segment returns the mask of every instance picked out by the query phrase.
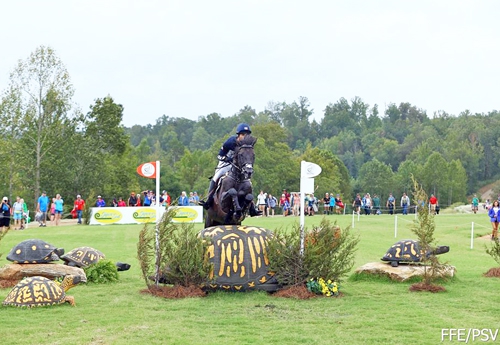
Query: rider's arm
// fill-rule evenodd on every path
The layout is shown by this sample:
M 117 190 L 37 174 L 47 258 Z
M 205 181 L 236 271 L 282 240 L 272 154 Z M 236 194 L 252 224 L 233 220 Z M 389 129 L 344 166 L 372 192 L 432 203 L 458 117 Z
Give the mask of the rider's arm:
M 227 158 L 227 154 L 231 151 L 234 151 L 236 144 L 236 136 L 232 136 L 226 140 L 222 146 L 219 152 L 217 157 L 219 160 L 226 161 L 231 160 Z

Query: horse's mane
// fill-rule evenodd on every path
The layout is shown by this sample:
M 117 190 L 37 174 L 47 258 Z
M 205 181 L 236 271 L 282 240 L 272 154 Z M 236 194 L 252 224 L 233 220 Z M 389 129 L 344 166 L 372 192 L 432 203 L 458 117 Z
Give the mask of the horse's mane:
M 258 139 L 249 134 L 248 134 L 244 136 L 244 137 L 237 141 L 237 146 L 247 145 L 254 146 L 257 140 Z

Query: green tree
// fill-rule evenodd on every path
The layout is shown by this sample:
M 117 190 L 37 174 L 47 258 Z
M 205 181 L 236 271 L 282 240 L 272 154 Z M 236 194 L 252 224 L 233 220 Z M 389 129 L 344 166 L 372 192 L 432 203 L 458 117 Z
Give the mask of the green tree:
M 44 165 L 51 166 L 59 162 L 52 160 L 48 163 L 51 152 L 62 148 L 68 135 L 74 133 L 75 122 L 69 116 L 72 106 L 71 100 L 74 93 L 69 74 L 62 62 L 56 55 L 54 50 L 50 47 L 40 46 L 25 60 L 20 60 L 10 76 L 10 88 L 15 90 L 19 95 L 19 106 L 23 111 L 20 123 L 23 129 L 23 143 L 18 148 L 23 154 L 20 160 L 25 168 L 33 174 L 24 182 L 34 190 L 35 201 L 39 195 L 42 178 L 41 172 Z M 54 180 L 53 173 L 46 182 Z

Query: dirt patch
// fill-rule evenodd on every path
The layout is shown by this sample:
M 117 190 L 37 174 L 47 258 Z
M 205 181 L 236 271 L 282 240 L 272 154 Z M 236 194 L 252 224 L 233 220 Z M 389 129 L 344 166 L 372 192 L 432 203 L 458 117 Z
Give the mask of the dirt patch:
M 155 287 L 157 286 L 152 286 L 147 289 L 141 290 L 141 293 L 146 294 L 150 294 L 154 296 L 170 299 L 174 299 L 196 297 L 205 297 L 206 293 L 201 288 L 194 286 L 185 287 L 183 286 L 176 285 L 172 286 L 163 286 Z
M 10 288 L 15 286 L 19 281 L 20 280 L 11 280 L 4 279 L 0 280 L 0 288 Z
M 500 278 L 500 267 L 495 267 L 497 268 L 492 268 L 487 271 L 487 272 L 483 274 L 483 276 L 488 277 L 493 277 Z
M 282 289 L 277 291 L 276 293 L 272 294 L 272 296 L 277 297 L 290 298 L 303 299 L 307 299 L 316 297 L 319 296 L 311 292 L 303 285 L 296 285 L 298 286 L 293 286 Z
M 419 282 L 421 283 L 417 283 L 410 286 L 409 290 L 413 292 L 425 291 L 434 293 L 447 291 L 444 287 L 438 285 L 432 284 L 427 284 L 423 282 Z

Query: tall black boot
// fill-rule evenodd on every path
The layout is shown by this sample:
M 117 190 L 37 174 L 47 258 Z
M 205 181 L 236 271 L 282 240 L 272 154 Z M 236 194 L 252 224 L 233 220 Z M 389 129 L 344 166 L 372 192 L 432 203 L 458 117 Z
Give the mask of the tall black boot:
M 210 182 L 208 196 L 207 195 L 207 200 L 204 202 L 200 202 L 200 203 L 204 208 L 208 210 L 213 204 L 214 199 L 214 195 L 216 184 L 212 179 Z

